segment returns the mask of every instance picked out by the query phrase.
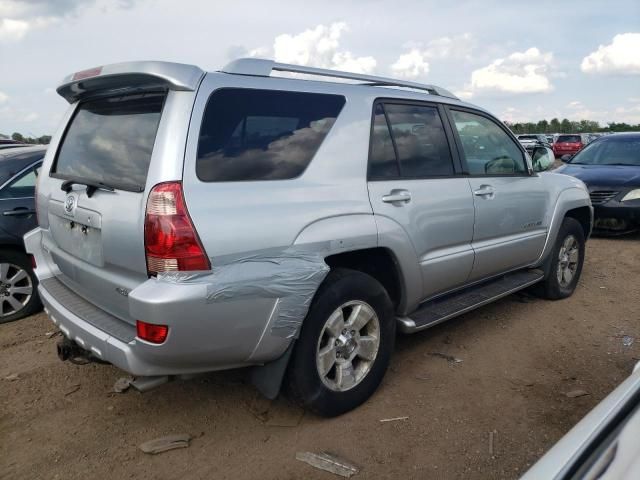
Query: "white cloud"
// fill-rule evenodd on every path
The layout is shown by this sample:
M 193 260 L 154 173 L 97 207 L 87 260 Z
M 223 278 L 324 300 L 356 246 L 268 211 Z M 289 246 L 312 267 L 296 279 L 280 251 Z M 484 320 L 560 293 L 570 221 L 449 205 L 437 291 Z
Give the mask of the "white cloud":
M 22 20 L 16 20 L 8 18 L 0 19 L 0 42 L 5 42 L 7 43 L 21 40 L 27 33 L 30 27 L 29 22 Z
M 459 98 L 463 100 L 467 100 L 472 98 L 473 96 L 473 92 L 469 89 L 464 88 L 466 89 L 459 90 L 453 89 L 453 93 Z
M 428 42 L 425 49 L 425 54 L 426 58 L 439 59 L 451 58 L 468 59 L 471 57 L 472 52 L 476 45 L 474 38 L 470 33 L 463 33 L 463 34 L 451 37 L 446 36 L 435 39 Z
M 585 57 L 582 61 L 581 66 L 581 70 L 586 73 L 621 74 L 640 74 L 640 33 L 626 33 L 616 35 L 613 39 L 612 43 L 608 45 L 600 45 L 597 50 Z
M 399 56 L 399 57 L 395 63 L 391 65 L 391 69 L 394 75 L 400 78 L 413 79 L 426 75 L 429 71 L 429 64 L 425 59 L 425 54 L 416 48 L 415 48 L 410 51 Z
M 460 59 L 470 59 L 472 51 L 475 47 L 475 41 L 470 33 L 465 33 L 454 37 L 445 36 L 434 39 L 425 44 L 413 41 L 405 43 L 405 47 L 408 51 L 400 55 L 396 61 L 391 66 L 391 70 L 395 76 L 408 79 L 415 79 L 424 76 L 429 72 L 430 68 L 429 60 Z
M 480 91 L 486 91 L 503 92 L 516 94 L 525 93 L 538 93 L 551 91 L 553 87 L 549 79 L 549 71 L 553 58 L 553 53 L 544 53 L 534 47 L 522 52 L 515 52 L 505 58 L 497 59 L 487 66 L 476 70 L 472 72 L 470 88 L 465 88 L 474 94 Z
M 345 51 L 347 52 L 336 52 L 333 57 L 331 66 L 328 68 L 334 68 L 339 70 L 357 73 L 369 73 L 373 72 L 378 62 L 372 56 L 360 57 L 354 57 L 351 52 Z
M 39 118 L 39 114 L 34 112 L 30 112 L 25 115 L 24 116 L 22 120 L 24 122 L 32 122 L 38 119 Z
M 631 124 L 640 124 L 640 104 L 632 106 L 617 107 L 615 110 L 614 122 L 625 122 Z
M 328 26 L 320 25 L 297 34 L 281 34 L 275 38 L 273 46 L 273 56 L 276 61 L 287 63 L 325 68 L 331 68 L 359 73 L 370 73 L 376 67 L 377 61 L 371 56 L 358 57 L 346 50 L 340 50 L 340 41 L 342 34 L 348 30 L 347 24 L 343 22 L 336 22 Z M 263 47 L 249 52 L 255 54 L 252 56 L 265 56 L 270 50 Z
M 0 104 L 1 104 L 5 103 L 8 99 L 9 98 L 8 95 L 1 91 L 0 92 Z
M 520 109 L 513 107 L 506 107 L 499 117 L 502 121 L 505 121 L 511 123 L 515 123 L 529 121 L 529 117 L 525 117 L 522 113 Z
M 583 106 L 582 102 L 575 100 L 577 101 L 572 101 L 567 104 L 567 107 L 573 109 L 583 108 Z
M 122 0 L 115 2 L 107 0 L 0 0 L 0 12 L 4 18 L 0 18 L 0 43 L 16 42 L 24 38 L 27 33 L 35 29 L 43 28 L 56 23 L 65 18 L 76 15 L 81 8 L 95 6 L 103 11 L 111 9 L 124 9 L 132 7 L 135 0 Z

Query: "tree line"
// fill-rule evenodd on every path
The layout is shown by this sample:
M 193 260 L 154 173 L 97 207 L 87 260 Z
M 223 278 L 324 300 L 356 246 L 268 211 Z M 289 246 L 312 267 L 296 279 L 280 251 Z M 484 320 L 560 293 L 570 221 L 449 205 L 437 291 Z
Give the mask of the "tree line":
M 51 135 L 43 135 L 39 137 L 35 137 L 25 136 L 18 132 L 15 132 L 9 137 L 13 140 L 17 142 L 31 144 L 45 144 L 45 145 L 49 143 L 51 139 Z M 0 134 L 0 138 L 9 138 L 8 136 Z
M 589 120 L 571 121 L 565 118 L 561 120 L 554 118 L 549 121 L 545 120 L 541 120 L 537 122 L 520 122 L 514 123 L 505 121 L 504 123 L 516 134 L 527 133 L 547 133 L 551 134 L 558 133 L 584 133 L 615 132 L 640 131 L 640 124 L 632 125 L 633 124 L 610 122 L 603 128 L 598 122 Z
M 587 133 L 610 132 L 617 132 L 640 131 L 640 124 L 633 125 L 633 124 L 610 122 L 603 128 L 598 122 L 589 120 L 571 121 L 565 118 L 561 120 L 554 118 L 549 121 L 545 120 L 541 120 L 537 122 L 504 122 L 515 134 L 532 133 Z M 45 135 L 38 137 L 23 136 L 21 133 L 15 132 L 10 136 L 14 141 L 30 144 L 48 144 L 51 139 L 51 135 Z M 8 138 L 5 136 L 0 134 L 0 138 Z

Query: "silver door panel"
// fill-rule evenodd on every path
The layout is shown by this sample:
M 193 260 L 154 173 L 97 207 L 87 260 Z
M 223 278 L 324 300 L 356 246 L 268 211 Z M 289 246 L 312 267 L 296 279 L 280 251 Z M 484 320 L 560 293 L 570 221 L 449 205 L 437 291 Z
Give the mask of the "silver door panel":
M 469 280 L 472 281 L 491 276 L 533 263 L 540 255 L 544 247 L 549 220 L 547 214 L 551 200 L 549 191 L 543 180 L 537 176 L 525 176 L 521 177 L 470 177 L 469 182 L 474 195 L 475 215 L 473 246 L 475 253 L 474 266 Z
M 438 292 L 450 289 L 465 282 L 473 265 L 473 252 L 471 246 L 474 218 L 473 202 L 469 184 L 466 178 L 448 178 L 377 181 L 369 182 L 369 194 L 376 217 L 386 217 L 401 225 L 413 245 L 423 279 L 422 300 Z M 383 198 L 395 192 L 406 191 L 410 196 L 409 201 L 387 202 Z M 459 254 L 447 256 L 447 250 L 452 248 Z

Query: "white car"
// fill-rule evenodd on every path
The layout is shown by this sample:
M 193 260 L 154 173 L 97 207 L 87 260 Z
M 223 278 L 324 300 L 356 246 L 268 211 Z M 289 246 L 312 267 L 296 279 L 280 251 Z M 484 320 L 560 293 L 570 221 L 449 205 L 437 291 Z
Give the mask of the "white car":
M 640 361 L 631 375 L 600 403 L 554 446 L 523 476 L 520 480 L 543 480 L 596 479 L 635 480 L 640 478 Z

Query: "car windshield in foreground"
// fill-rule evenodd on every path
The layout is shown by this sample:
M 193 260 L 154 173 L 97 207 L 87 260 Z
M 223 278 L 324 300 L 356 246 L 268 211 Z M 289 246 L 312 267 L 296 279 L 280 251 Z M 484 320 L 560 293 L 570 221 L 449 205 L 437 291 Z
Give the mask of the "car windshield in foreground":
M 141 191 L 145 185 L 148 170 L 165 96 L 165 93 L 146 93 L 89 100 L 80 104 L 66 133 L 56 159 L 52 174 L 59 178 L 103 184 L 126 190 Z
M 597 165 L 607 165 L 640 166 L 640 136 L 633 138 L 612 138 L 602 141 L 593 142 L 586 147 L 573 158 L 569 163 L 574 164 Z
M 564 136 L 559 136 L 557 140 L 557 143 L 577 143 L 581 142 L 581 137 L 578 135 L 562 135 Z

